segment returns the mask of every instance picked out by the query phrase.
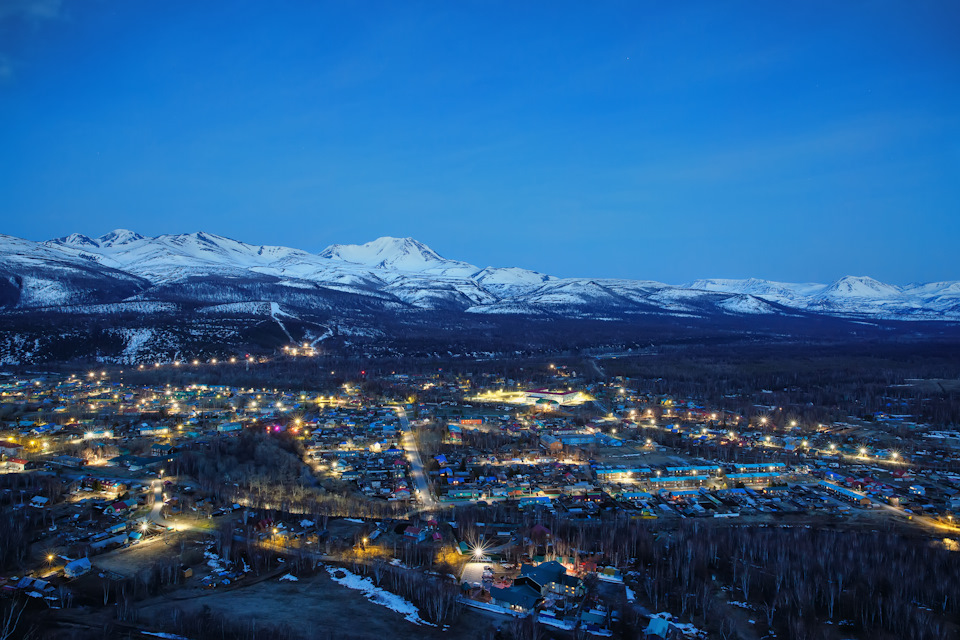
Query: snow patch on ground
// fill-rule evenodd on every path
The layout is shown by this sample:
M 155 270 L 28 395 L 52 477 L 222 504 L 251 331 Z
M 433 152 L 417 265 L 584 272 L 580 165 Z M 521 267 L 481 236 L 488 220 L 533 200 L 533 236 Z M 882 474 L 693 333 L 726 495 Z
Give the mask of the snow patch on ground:
M 248 301 L 242 302 L 228 303 L 203 307 L 197 310 L 199 313 L 210 314 L 221 314 L 268 315 L 270 312 L 270 304 L 260 301 Z
M 660 618 L 669 622 L 671 626 L 677 629 L 685 636 L 696 638 L 707 638 L 707 633 L 699 629 L 691 623 L 683 623 L 677 622 L 673 615 L 668 612 L 659 612 L 651 615 L 651 618 Z
M 374 603 L 385 607 L 403 615 L 407 621 L 419 625 L 437 626 L 420 618 L 418 609 L 410 602 L 399 596 L 374 585 L 371 579 L 362 577 L 347 570 L 340 568 L 324 565 L 332 580 L 345 587 L 362 592 L 367 599 Z
M 278 580 L 283 581 L 290 581 L 294 582 L 298 581 L 298 578 L 289 573 L 284 575 Z
M 153 330 L 148 328 L 138 328 L 134 329 L 124 329 L 122 332 L 126 341 L 126 346 L 123 352 L 123 355 L 135 358 L 144 348 L 154 334 Z
M 221 557 L 214 553 L 210 551 L 205 551 L 204 556 L 207 560 L 206 564 L 215 571 L 221 571 L 225 570 L 224 562 Z

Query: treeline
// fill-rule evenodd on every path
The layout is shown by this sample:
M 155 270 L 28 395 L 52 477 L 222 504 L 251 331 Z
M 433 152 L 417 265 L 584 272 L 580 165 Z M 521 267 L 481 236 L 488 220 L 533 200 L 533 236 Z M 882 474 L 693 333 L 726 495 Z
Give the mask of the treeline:
M 355 561 L 350 564 L 350 571 L 370 578 L 376 586 L 401 596 L 414 604 L 424 619 L 437 625 L 451 624 L 459 616 L 463 609 L 463 604 L 459 601 L 460 591 L 458 586 L 445 577 L 429 575 L 423 572 L 389 564 L 382 558 L 378 558 L 371 562 Z
M 820 530 L 804 527 L 730 526 L 684 521 L 676 529 L 615 515 L 589 520 L 575 520 L 531 512 L 513 513 L 494 505 L 457 509 L 457 521 L 461 537 L 473 544 L 488 529 L 477 526 L 478 521 L 519 525 L 520 548 L 514 553 L 545 555 L 547 559 L 564 557 L 622 567 L 635 572 L 638 593 L 654 611 L 667 611 L 683 617 L 696 617 L 702 625 L 724 638 L 735 639 L 736 615 L 727 600 L 749 603 L 771 630 L 784 637 L 818 639 L 832 637 L 823 629 L 845 622 L 844 629 L 866 635 L 887 635 L 905 640 L 933 640 L 947 637 L 960 617 L 960 555 L 937 540 L 907 537 L 884 531 L 854 531 Z M 550 533 L 532 532 L 537 523 L 546 526 Z M 617 599 L 606 602 L 613 609 L 622 605 Z
M 286 434 L 268 434 L 255 429 L 247 429 L 236 438 L 213 438 L 208 449 L 183 452 L 174 464 L 173 471 L 178 474 L 186 474 L 196 479 L 198 488 L 224 502 L 237 502 L 246 506 L 279 512 L 326 516 L 376 518 L 395 517 L 405 509 L 398 503 L 374 500 L 346 491 L 329 491 L 323 487 L 303 460 L 302 443 Z
M 36 496 L 48 498 L 51 503 L 56 502 L 68 488 L 59 478 L 29 474 L 1 474 L 0 479 L 0 571 L 22 567 L 29 556 L 31 545 L 37 530 L 45 525 L 49 517 L 47 509 L 36 509 L 29 506 L 30 500 Z
M 614 520 L 601 525 L 559 522 L 554 544 L 556 554 L 579 556 L 582 549 L 597 551 L 610 564 L 627 563 L 640 572 L 640 590 L 655 610 L 667 610 L 682 616 L 696 616 L 726 637 L 735 638 L 730 608 L 717 598 L 719 585 L 728 585 L 731 600 L 743 600 L 762 613 L 768 626 L 789 638 L 826 638 L 822 623 L 847 621 L 851 628 L 866 633 L 887 633 L 904 640 L 933 640 L 943 638 L 949 621 L 954 621 L 960 610 L 960 584 L 954 579 L 960 569 L 960 557 L 941 545 L 882 532 L 840 532 L 804 528 L 726 527 L 685 524 L 675 532 L 655 531 L 632 521 Z
M 701 399 L 707 405 L 750 415 L 757 414 L 757 405 L 784 407 L 782 419 L 794 419 L 807 424 L 843 420 L 850 416 L 871 416 L 878 411 L 909 414 L 936 424 L 960 423 L 960 390 L 909 386 L 908 381 L 915 379 L 957 379 L 960 375 L 960 341 L 905 343 L 894 342 L 852 343 L 837 345 L 798 344 L 788 345 L 734 345 L 667 348 L 635 358 L 625 357 L 603 361 L 602 365 L 609 376 L 623 375 L 633 379 L 631 386 L 645 392 Z

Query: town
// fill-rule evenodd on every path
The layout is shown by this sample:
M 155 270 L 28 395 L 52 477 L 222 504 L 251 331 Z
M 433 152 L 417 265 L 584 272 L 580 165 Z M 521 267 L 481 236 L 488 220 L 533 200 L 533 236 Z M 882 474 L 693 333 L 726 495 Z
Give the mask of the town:
M 933 540 L 947 559 L 940 571 L 955 567 L 960 509 L 960 470 L 955 462 L 960 433 L 890 411 L 813 424 L 797 406 L 753 405 L 744 410 L 658 392 L 628 375 L 586 376 L 573 364 L 539 363 L 523 378 L 482 371 L 388 372 L 375 377 L 363 371 L 330 388 L 243 387 L 226 384 L 159 382 L 188 368 L 199 379 L 222 367 L 256 368 L 260 361 L 247 356 L 49 373 L 7 374 L 0 384 L 0 506 L 0 593 L 21 610 L 48 609 L 50 625 L 113 626 L 133 634 L 149 628 L 190 638 L 239 621 L 227 614 L 230 597 L 261 593 L 249 612 L 267 620 L 281 589 L 323 577 L 329 589 L 360 591 L 368 601 L 392 608 L 425 634 L 487 626 L 520 638 L 544 633 L 625 637 L 743 637 L 814 629 L 809 620 L 786 614 L 795 600 L 751 561 L 757 531 L 776 529 L 768 547 L 847 546 L 851 537 L 886 530 L 925 545 Z M 729 553 L 690 551 L 715 577 L 667 575 L 678 547 L 705 538 Z M 861 604 L 840 587 L 824 597 L 825 622 L 854 631 Z M 927 602 L 944 584 L 931 578 L 911 586 L 914 601 Z M 284 361 L 315 357 L 311 350 L 290 344 L 275 356 Z M 926 610 L 915 608 L 901 624 L 936 626 Z M 186 603 L 182 610 L 163 602 L 171 596 Z M 214 612 L 199 620 L 194 602 Z

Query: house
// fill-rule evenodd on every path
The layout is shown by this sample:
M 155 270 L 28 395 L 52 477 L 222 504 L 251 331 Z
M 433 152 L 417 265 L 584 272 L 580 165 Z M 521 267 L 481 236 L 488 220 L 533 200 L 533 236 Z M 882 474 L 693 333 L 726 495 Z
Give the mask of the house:
M 416 542 L 420 542 L 424 540 L 426 536 L 425 532 L 421 528 L 410 525 L 404 531 L 404 537 L 416 540 Z
M 657 617 L 653 617 L 644 631 L 644 638 L 649 639 L 656 639 L 675 640 L 683 637 L 681 630 L 671 622 L 663 618 Z
M 124 545 L 127 541 L 127 533 L 121 533 L 114 536 L 104 538 L 94 542 L 90 546 L 91 550 L 98 551 L 114 545 Z
M 0 454 L 10 456 L 16 456 L 20 454 L 22 450 L 22 446 L 16 443 L 9 441 L 0 441 Z
M 553 533 L 548 528 L 539 523 L 531 529 L 530 537 L 534 540 L 538 541 L 542 541 L 550 538 Z
M 15 471 L 23 471 L 30 467 L 31 463 L 25 459 L 17 458 L 9 458 L 6 462 L 7 467 Z
M 91 563 L 89 559 L 85 557 L 67 563 L 64 567 L 64 573 L 67 578 L 74 578 L 85 574 L 91 570 Z
M 153 444 L 151 447 L 151 457 L 162 457 L 171 455 L 177 448 L 167 445 L 159 444 Z
M 519 613 L 526 613 L 532 611 L 536 606 L 542 597 L 537 589 L 528 584 L 515 584 L 513 586 L 502 588 L 494 586 L 490 588 L 490 593 L 493 604 L 506 608 Z
M 584 587 L 582 582 L 578 577 L 567 574 L 567 570 L 559 561 L 543 562 L 537 566 L 526 564 L 521 567 L 521 573 L 515 584 L 525 582 L 538 589 L 542 596 L 546 596 L 551 593 L 563 596 L 578 597 L 584 595 Z
M 31 500 L 29 504 L 34 507 L 39 508 L 43 508 L 47 506 L 49 499 L 44 497 L 38 496 L 34 496 Z
M 118 501 L 113 503 L 104 509 L 104 513 L 108 515 L 115 515 L 135 508 L 138 504 L 135 499 L 126 499 L 128 500 Z

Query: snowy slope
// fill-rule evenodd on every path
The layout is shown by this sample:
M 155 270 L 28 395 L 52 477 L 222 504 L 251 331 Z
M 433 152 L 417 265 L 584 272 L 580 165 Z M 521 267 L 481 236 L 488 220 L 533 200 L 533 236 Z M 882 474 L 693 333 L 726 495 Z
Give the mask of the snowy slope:
M 679 286 L 641 280 L 559 278 L 519 268 L 482 268 L 445 257 L 413 238 L 383 237 L 361 245 L 333 244 L 317 254 L 287 247 L 249 244 L 206 232 L 145 237 L 131 230 L 117 229 L 96 238 L 76 233 L 41 244 L 0 235 L 0 304 L 11 309 L 137 301 L 166 301 L 204 306 L 206 314 L 257 308 L 267 300 L 291 309 L 331 310 L 347 304 L 392 312 L 405 309 L 453 310 L 479 314 L 515 314 L 602 318 L 654 314 L 677 316 L 824 314 L 843 317 L 903 319 L 960 320 L 960 282 L 920 283 L 898 288 L 867 277 L 846 277 L 829 284 L 775 282 L 757 279 L 706 279 Z
M 433 268 L 442 267 L 447 261 L 427 246 L 411 238 L 382 237 L 361 245 L 344 245 L 336 244 L 328 247 L 318 255 L 322 258 L 386 270 L 421 272 Z
M 148 282 L 122 271 L 104 267 L 81 256 L 46 247 L 41 244 L 0 234 L 0 306 L 19 308 L 49 307 L 84 303 L 111 302 L 134 294 L 148 286 Z

